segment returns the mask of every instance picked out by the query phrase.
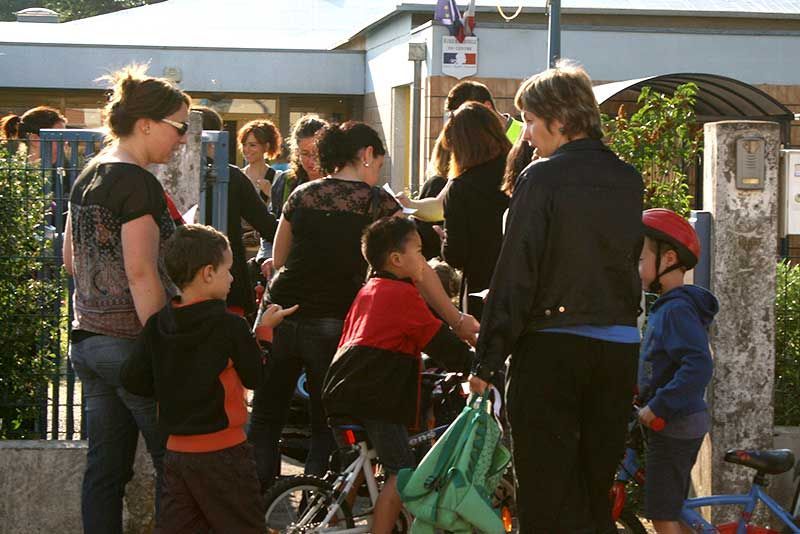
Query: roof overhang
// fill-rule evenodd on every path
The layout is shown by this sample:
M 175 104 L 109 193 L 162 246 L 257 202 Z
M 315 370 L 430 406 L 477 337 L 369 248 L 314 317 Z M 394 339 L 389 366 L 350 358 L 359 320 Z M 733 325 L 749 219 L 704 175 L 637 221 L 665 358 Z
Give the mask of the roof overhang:
M 720 75 L 699 73 L 677 73 L 659 75 L 598 85 L 593 88 L 598 104 L 621 98 L 626 91 L 638 94 L 646 86 L 665 94 L 673 94 L 678 86 L 691 82 L 698 86 L 695 109 L 699 119 L 704 122 L 720 120 L 769 120 L 788 125 L 794 118 L 793 112 L 780 102 L 760 89 L 744 82 Z

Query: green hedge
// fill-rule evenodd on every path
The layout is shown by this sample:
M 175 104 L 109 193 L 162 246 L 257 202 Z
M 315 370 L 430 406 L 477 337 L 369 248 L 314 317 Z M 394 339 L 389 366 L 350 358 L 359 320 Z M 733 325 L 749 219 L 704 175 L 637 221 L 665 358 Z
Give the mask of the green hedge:
M 800 265 L 784 261 L 777 265 L 776 316 L 776 343 L 774 421 L 776 425 L 800 425 Z
M 28 167 L 24 155 L 12 154 L 0 146 L 0 326 L 0 426 L 0 439 L 43 438 L 44 429 L 38 427 L 37 422 L 46 403 L 49 383 L 55 369 L 53 358 L 53 341 L 58 339 L 57 306 L 54 313 L 54 304 L 60 301 L 59 269 L 53 265 L 52 244 L 44 237 L 44 224 L 50 202 L 44 195 L 41 171 Z

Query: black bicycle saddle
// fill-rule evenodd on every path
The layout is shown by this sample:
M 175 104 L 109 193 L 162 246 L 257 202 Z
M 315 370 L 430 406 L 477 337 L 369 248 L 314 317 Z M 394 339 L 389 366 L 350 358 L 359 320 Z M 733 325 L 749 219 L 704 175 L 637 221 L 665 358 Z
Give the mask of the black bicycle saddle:
M 730 449 L 726 453 L 724 459 L 727 462 L 751 467 L 761 473 L 776 475 L 786 472 L 793 468 L 795 463 L 795 458 L 791 450 L 786 449 L 764 450 Z

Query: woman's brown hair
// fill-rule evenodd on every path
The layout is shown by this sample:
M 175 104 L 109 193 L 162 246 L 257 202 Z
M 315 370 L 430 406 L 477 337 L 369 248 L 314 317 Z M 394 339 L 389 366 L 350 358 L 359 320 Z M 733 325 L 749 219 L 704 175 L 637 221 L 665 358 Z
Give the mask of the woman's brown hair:
M 451 156 L 450 152 L 442 147 L 443 142 L 443 136 L 441 132 L 432 149 L 431 154 L 426 171 L 427 177 L 431 178 L 436 176 L 447 177 L 449 173 L 450 158 Z
M 269 159 L 274 159 L 280 156 L 282 149 L 282 137 L 280 132 L 276 126 L 270 120 L 254 120 L 245 124 L 238 132 L 237 137 L 240 148 L 244 144 L 248 136 L 252 134 L 259 143 L 266 146 L 266 154 Z
M 111 82 L 112 86 L 108 103 L 105 108 L 105 120 L 113 138 L 119 139 L 132 134 L 137 121 L 143 118 L 159 121 L 179 110 L 182 105 L 191 106 L 191 98 L 166 79 L 147 76 L 147 65 L 133 64 L 110 75 L 104 76 L 100 80 Z
M 443 139 L 442 148 L 451 152 L 449 171 L 449 177 L 457 177 L 469 169 L 482 164 L 498 157 L 505 157 L 512 145 L 506 136 L 498 115 L 484 105 L 476 102 L 467 102 L 457 109 L 445 126 L 441 135 Z
M 563 132 L 569 139 L 584 136 L 594 139 L 602 139 L 600 112 L 593 92 L 591 80 L 583 68 L 567 60 L 558 61 L 557 66 L 530 77 L 522 83 L 515 96 L 515 105 L 521 111 L 531 112 L 544 120 L 549 130 L 552 120 L 559 120 L 563 125 Z
M 25 139 L 31 134 L 39 135 L 40 130 L 51 128 L 59 122 L 67 123 L 67 119 L 56 109 L 48 106 L 38 106 L 27 111 L 21 116 L 13 114 L 8 115 L 0 119 L 0 138 L 7 139 Z
M 520 137 L 511 149 L 507 155 L 506 164 L 501 189 L 508 197 L 512 196 L 515 184 L 518 177 L 522 172 L 531 162 L 534 155 L 534 148 L 526 141 Z

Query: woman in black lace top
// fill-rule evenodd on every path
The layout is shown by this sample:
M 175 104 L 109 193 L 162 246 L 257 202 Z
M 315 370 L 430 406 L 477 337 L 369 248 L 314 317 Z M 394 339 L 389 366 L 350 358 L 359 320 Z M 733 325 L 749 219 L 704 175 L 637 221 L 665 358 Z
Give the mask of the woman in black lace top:
M 320 475 L 326 471 L 328 457 L 334 446 L 332 435 L 326 424 L 320 396 L 322 382 L 340 339 L 344 318 L 355 296 L 365 281 L 367 265 L 360 252 L 360 238 L 365 227 L 378 218 L 398 214 L 402 209 L 392 196 L 376 186 L 386 151 L 377 133 L 364 123 L 350 122 L 329 127 L 320 136 L 318 143 L 319 161 L 327 177 L 298 186 L 287 200 L 275 235 L 273 261 L 277 273 L 270 284 L 268 297 L 271 302 L 283 305 L 300 305 L 299 310 L 274 330 L 273 360 L 269 379 L 255 393 L 249 438 L 255 447 L 258 471 L 263 488 L 270 486 L 280 467 L 278 443 L 287 415 L 292 392 L 301 370 L 306 370 L 311 401 L 312 438 L 310 451 L 305 466 L 306 473 Z M 430 269 L 420 289 L 434 308 L 467 338 L 476 324 L 471 317 L 461 316 L 451 303 L 434 272 Z

